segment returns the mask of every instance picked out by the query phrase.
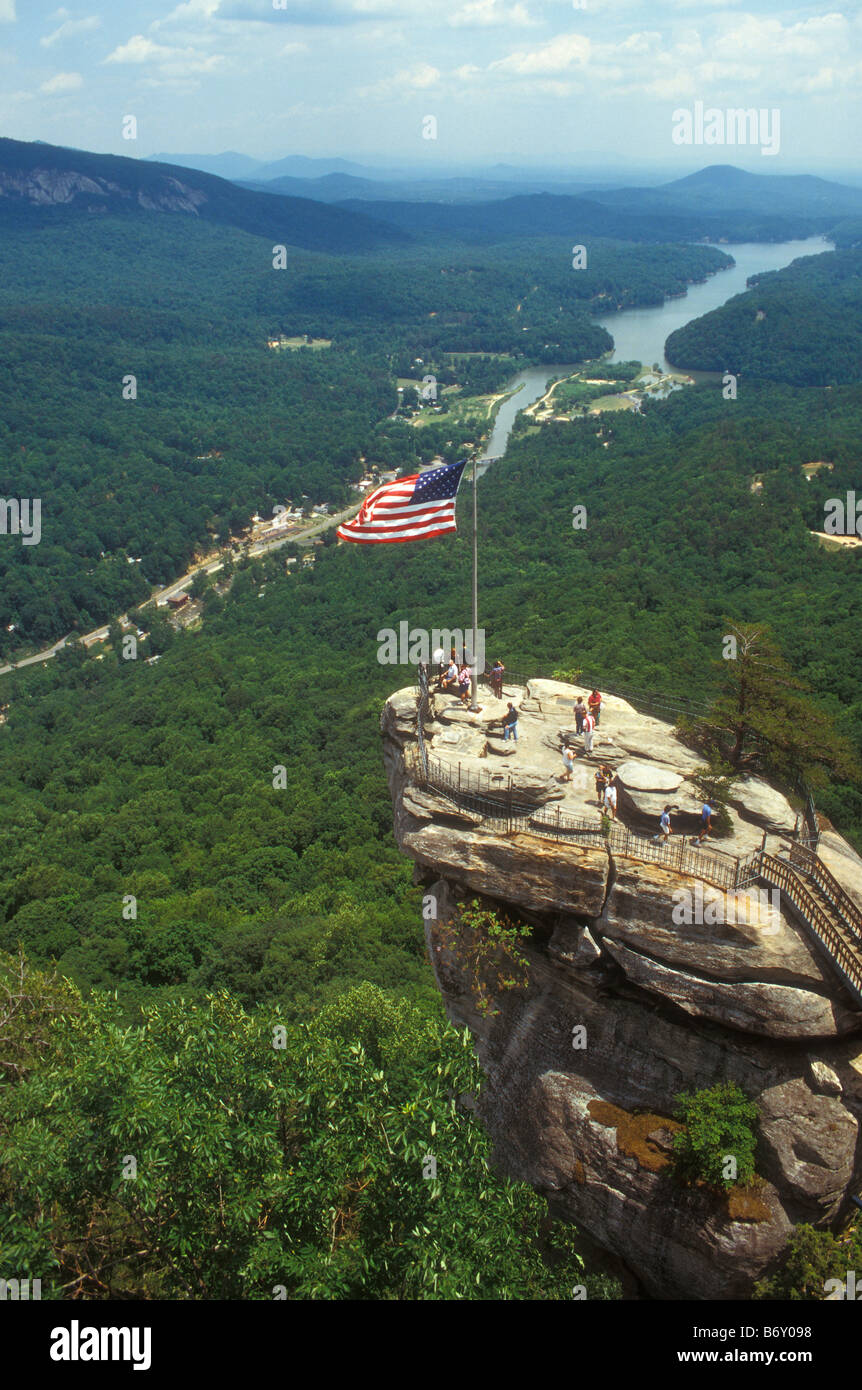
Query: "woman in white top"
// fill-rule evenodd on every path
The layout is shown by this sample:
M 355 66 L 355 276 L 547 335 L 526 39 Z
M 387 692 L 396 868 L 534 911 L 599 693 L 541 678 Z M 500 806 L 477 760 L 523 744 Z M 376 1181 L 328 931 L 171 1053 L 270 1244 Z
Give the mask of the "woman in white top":
M 570 782 L 573 780 L 574 760 L 576 750 L 568 745 L 564 745 L 562 752 L 562 758 L 565 770 L 560 780 Z
M 604 794 L 604 805 L 605 809 L 610 815 L 612 819 L 616 820 L 617 800 L 617 789 L 612 783 L 606 787 Z

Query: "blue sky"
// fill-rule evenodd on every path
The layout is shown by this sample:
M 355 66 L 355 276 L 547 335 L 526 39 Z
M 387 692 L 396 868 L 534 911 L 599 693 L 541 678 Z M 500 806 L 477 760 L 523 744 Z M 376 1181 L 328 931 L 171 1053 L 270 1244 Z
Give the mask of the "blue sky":
M 238 151 L 267 159 L 293 153 L 379 160 L 435 170 L 506 160 L 533 165 L 623 164 L 662 167 L 682 173 L 710 162 L 728 162 L 768 172 L 855 172 L 862 178 L 862 10 L 825 3 L 800 7 L 698 0 L 280 0 L 187 0 L 183 3 L 42 4 L 39 0 L 0 0 L 0 134 L 126 154 Z M 767 159 L 757 148 L 679 148 L 671 139 L 673 112 L 699 101 L 709 106 L 779 109 L 781 116 L 780 153 Z M 129 113 L 137 118 L 137 142 L 122 140 L 122 120 Z M 437 119 L 437 139 L 422 138 L 426 115 Z

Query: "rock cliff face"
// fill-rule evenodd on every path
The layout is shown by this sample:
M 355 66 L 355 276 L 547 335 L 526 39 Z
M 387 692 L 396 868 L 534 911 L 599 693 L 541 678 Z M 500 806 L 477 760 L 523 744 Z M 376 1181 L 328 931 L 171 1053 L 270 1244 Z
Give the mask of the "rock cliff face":
M 162 178 L 157 191 L 134 190 L 104 178 L 94 178 L 75 170 L 37 169 L 15 171 L 0 170 L 0 198 L 11 198 L 42 207 L 83 203 L 95 209 L 107 208 L 118 200 L 135 201 L 141 207 L 150 210 L 193 213 L 207 200 L 205 194 L 171 177 Z
M 394 694 L 381 720 L 398 844 L 413 860 L 437 908 L 426 926 L 429 953 L 448 1014 L 471 1030 L 487 1079 L 479 1105 L 502 1167 L 548 1194 L 555 1209 L 623 1259 L 655 1297 L 746 1298 L 800 1220 L 829 1225 L 843 1215 L 862 1182 L 858 1135 L 862 1104 L 862 1016 L 801 924 L 755 890 L 723 898 L 709 884 L 602 848 L 491 829 L 481 815 L 413 782 L 404 765 L 415 741 L 416 691 Z M 623 701 L 606 699 L 593 759 L 579 759 L 572 783 L 559 782 L 561 746 L 578 688 L 539 681 L 507 694 L 520 708 L 518 751 L 500 741 L 494 725 L 507 706 L 488 697 L 479 717 L 438 695 L 425 731 L 431 754 L 451 768 L 488 773 L 502 798 L 510 778 L 518 801 L 598 818 L 592 776 L 600 760 L 617 770 L 621 818 L 634 828 L 656 811 L 648 797 L 700 812 L 689 779 L 698 759 L 664 724 L 640 715 Z M 670 1155 L 676 1094 L 734 1079 L 760 1108 L 757 1190 L 727 1200 L 701 1188 L 683 1188 L 672 1176 Z M 465 965 L 446 926 L 462 900 L 478 895 L 521 914 L 534 928 L 527 947 L 529 986 L 499 993 L 494 1015 L 478 1013 Z M 742 856 L 760 845 L 765 830 L 773 853 L 795 817 L 786 800 L 766 783 L 751 778 L 735 792 L 732 835 L 720 848 Z M 823 857 L 848 894 L 862 900 L 862 862 L 838 834 L 824 835 Z M 724 921 L 687 923 L 679 905 L 683 889 L 701 903 L 720 898 Z

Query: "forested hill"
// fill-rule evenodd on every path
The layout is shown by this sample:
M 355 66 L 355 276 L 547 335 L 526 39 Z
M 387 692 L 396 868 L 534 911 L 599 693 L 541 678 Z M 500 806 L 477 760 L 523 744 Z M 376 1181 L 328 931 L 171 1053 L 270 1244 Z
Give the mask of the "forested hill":
M 475 243 L 486 243 L 530 236 L 568 236 L 581 243 L 589 236 L 641 242 L 716 240 L 772 242 L 807 237 L 825 229 L 822 219 L 794 214 L 773 213 L 767 205 L 756 211 L 721 210 L 697 211 L 684 206 L 642 208 L 637 205 L 610 206 L 591 198 L 541 193 L 469 205 L 443 203 L 348 200 L 337 205 L 343 208 L 368 213 L 414 236 L 437 240 L 444 238 Z
M 668 360 L 681 368 L 731 372 L 745 379 L 779 381 L 797 385 L 827 385 L 862 381 L 862 249 L 848 249 L 799 259 L 787 268 L 753 277 L 751 289 L 669 335 L 665 349 Z
M 756 174 L 730 165 L 710 165 L 692 174 L 656 187 L 628 187 L 587 193 L 586 196 L 613 207 L 622 207 L 630 211 L 653 212 L 662 211 L 725 214 L 729 208 L 741 212 L 815 218 L 821 230 L 827 230 L 840 217 L 862 215 L 862 189 L 809 175 Z
M 0 225 L 65 222 L 99 214 L 147 217 L 157 214 L 183 215 L 233 227 L 286 244 L 326 252 L 362 251 L 373 247 L 402 244 L 410 239 L 405 232 L 372 219 L 364 210 L 354 212 L 310 200 L 248 190 L 210 174 L 175 166 L 36 143 L 0 139 Z

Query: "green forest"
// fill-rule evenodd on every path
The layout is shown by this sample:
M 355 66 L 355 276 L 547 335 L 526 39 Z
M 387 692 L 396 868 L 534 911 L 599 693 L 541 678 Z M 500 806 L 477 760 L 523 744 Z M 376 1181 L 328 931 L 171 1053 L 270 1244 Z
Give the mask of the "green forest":
M 600 303 L 653 302 L 726 263 L 714 249 L 596 245 L 588 269 L 575 273 L 564 242 L 473 253 L 462 250 L 345 258 L 292 250 L 287 269 L 274 270 L 270 245 L 241 231 L 162 217 L 151 221 L 108 220 L 67 229 L 20 228 L 0 240 L 0 357 L 6 386 L 0 440 L 0 497 L 41 498 L 42 538 L 38 547 L 0 536 L 0 656 L 36 648 L 75 630 L 86 633 L 184 571 L 195 553 L 240 532 L 256 511 L 268 516 L 284 500 L 345 503 L 364 468 L 415 465 L 441 449 L 454 460 L 463 438 L 444 429 L 423 436 L 396 417 L 395 375 L 420 370 L 469 391 L 498 390 L 519 363 L 594 359 L 613 346 L 610 336 L 590 320 L 588 309 Z M 331 338 L 330 349 L 271 352 L 266 340 L 278 334 Z
M 763 380 L 780 381 L 800 386 L 827 386 L 858 381 L 862 370 L 862 250 L 855 248 L 796 260 L 787 268 L 753 277 L 749 290 L 671 334 L 665 346 L 669 361 L 696 369 L 737 373 L 743 382 Z
M 486 1138 L 461 1097 L 482 1083 L 466 1037 L 446 1023 L 424 952 L 420 889 L 395 845 L 378 735 L 385 697 L 414 680 L 413 670 L 378 664 L 378 629 L 468 626 L 470 554 L 465 498 L 459 535 L 410 547 L 319 546 L 314 565 L 287 567 L 284 552 L 238 563 L 228 592 L 205 591 L 202 624 L 179 634 L 152 614 L 146 620 L 158 666 L 72 643 L 53 662 L 0 677 L 6 720 L 0 727 L 0 1017 L 13 1063 L 0 1079 L 0 1135 L 4 1148 L 0 1242 L 57 1297 L 271 1298 L 277 1286 L 290 1298 L 523 1298 L 620 1297 L 620 1285 L 527 1187 L 494 1174 Z M 127 222 L 78 227 L 61 252 L 39 232 L 7 236 L 0 247 L 0 350 L 9 384 L 0 443 L 0 493 L 43 498 L 43 544 L 29 549 L 0 536 L 0 619 L 6 652 L 105 620 L 180 570 L 199 545 L 300 490 L 337 502 L 365 461 L 420 462 L 422 433 L 395 419 L 395 377 L 420 359 L 440 376 L 493 390 L 519 362 L 598 357 L 611 345 L 588 311 L 649 301 L 724 262 L 713 249 L 601 245 L 580 280 L 561 241 L 513 249 L 402 250 L 349 261 L 301 253 L 280 279 L 264 241 L 228 228 Z M 767 624 L 812 701 L 858 749 L 862 745 L 860 557 L 819 547 L 825 499 L 858 485 L 862 359 L 838 343 L 828 368 L 825 343 L 859 286 L 829 262 L 812 291 L 812 335 L 774 340 L 767 367 L 730 402 L 716 383 L 683 390 L 634 412 L 515 430 L 506 455 L 479 483 L 481 619 L 489 653 L 530 674 L 577 667 L 601 686 L 709 699 L 726 622 Z M 862 783 L 820 775 L 817 805 L 862 849 Z M 331 350 L 268 353 L 269 334 L 327 336 Z M 805 265 L 762 282 L 777 305 L 812 271 Z M 799 386 L 792 344 L 826 372 Z M 18 989 L 25 1013 L 4 1015 L 1 997 Z M 137 376 L 138 400 L 122 400 L 125 374 Z M 834 466 L 809 481 L 802 467 L 818 459 Z M 572 530 L 574 505 L 587 506 L 587 529 Z M 124 1174 L 126 1156 L 137 1158 L 143 1182 Z

